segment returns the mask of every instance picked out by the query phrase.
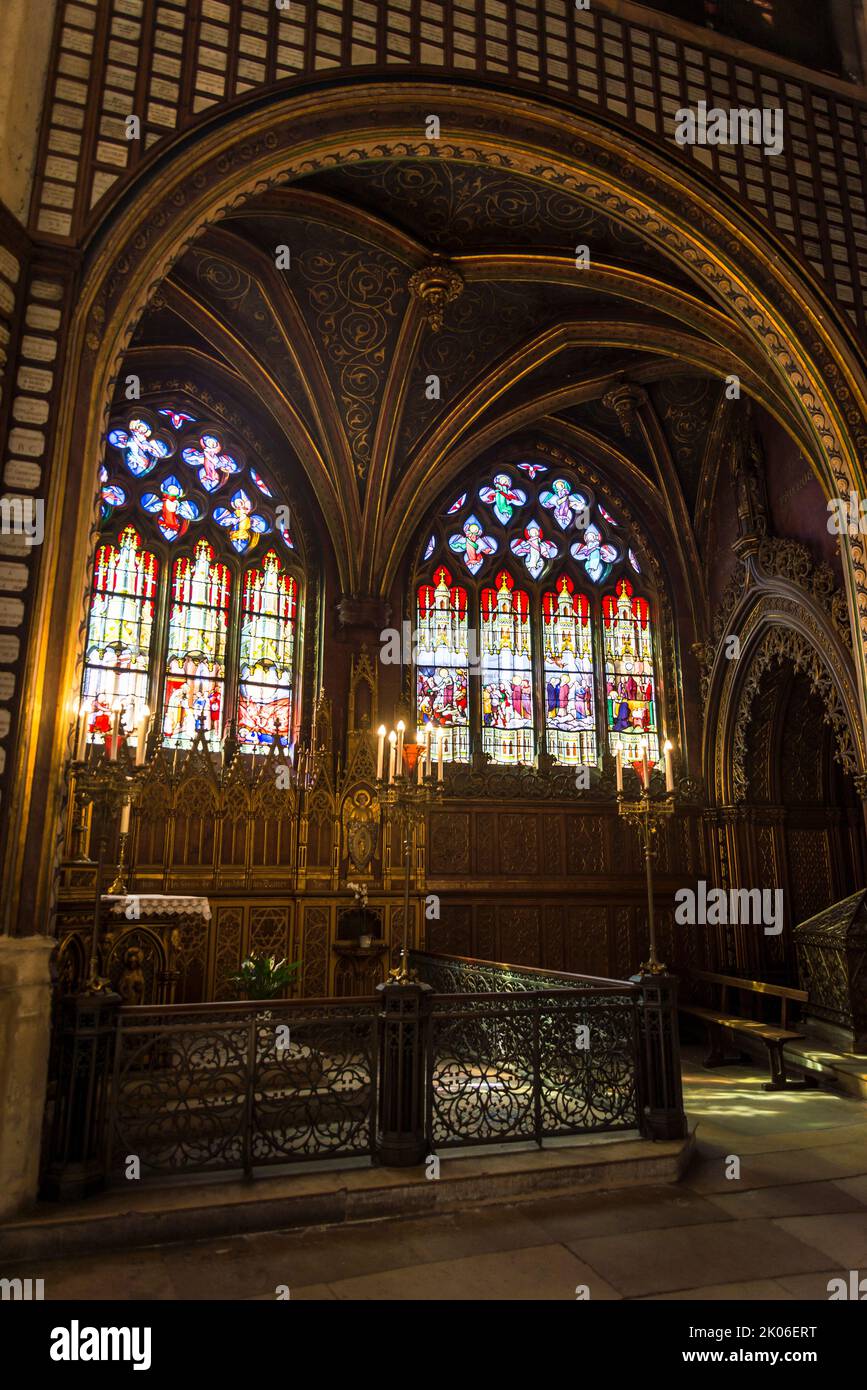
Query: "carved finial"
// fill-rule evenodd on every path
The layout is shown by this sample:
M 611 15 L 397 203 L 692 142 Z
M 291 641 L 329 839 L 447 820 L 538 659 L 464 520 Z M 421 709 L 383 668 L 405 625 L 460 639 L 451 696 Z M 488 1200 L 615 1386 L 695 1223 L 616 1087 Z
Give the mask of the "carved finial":
M 630 438 L 638 410 L 647 403 L 647 395 L 643 388 L 635 384 L 623 382 L 610 389 L 602 398 L 602 405 L 615 412 L 625 435 Z
M 453 268 L 438 258 L 429 264 L 411 275 L 408 282 L 408 288 L 412 297 L 418 300 L 429 327 L 434 332 L 439 332 L 443 325 L 444 307 L 458 298 L 464 289 L 464 278 Z

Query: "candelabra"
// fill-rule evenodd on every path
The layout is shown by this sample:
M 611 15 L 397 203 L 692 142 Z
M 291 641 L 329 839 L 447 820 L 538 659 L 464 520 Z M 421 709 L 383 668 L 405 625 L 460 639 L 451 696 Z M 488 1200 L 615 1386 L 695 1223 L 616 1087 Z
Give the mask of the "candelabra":
M 109 981 L 99 974 L 99 943 L 101 920 L 102 881 L 111 823 L 118 808 L 120 812 L 119 856 L 116 875 L 108 890 L 109 894 L 125 894 L 127 890 L 125 879 L 130 807 L 135 795 L 135 770 L 125 742 L 119 747 L 113 741 L 111 755 L 107 756 L 107 744 L 96 747 L 95 756 L 87 757 L 87 747 L 83 749 L 85 756 L 73 763 L 76 797 L 82 807 L 91 804 L 97 847 L 94 907 L 86 993 L 100 994 L 110 987 Z
M 629 824 L 637 828 L 644 851 L 648 907 L 649 959 L 640 966 L 642 973 L 665 974 L 668 967 L 658 960 L 654 911 L 653 866 L 657 852 L 657 839 L 661 826 L 674 811 L 674 789 L 671 758 L 672 745 L 666 740 L 665 750 L 666 791 L 661 793 L 652 793 L 650 787 L 651 777 L 655 762 L 647 757 L 646 747 L 639 746 L 640 759 L 632 763 L 639 783 L 639 798 L 627 800 L 624 795 L 622 757 L 620 748 L 616 754 L 618 814 Z
M 402 843 L 404 862 L 404 912 L 400 964 L 389 972 L 389 979 L 395 984 L 410 984 L 415 977 L 409 968 L 410 935 L 409 924 L 410 882 L 413 850 L 416 828 L 423 822 L 428 809 L 442 797 L 442 757 L 438 762 L 437 774 L 435 778 L 430 745 L 430 726 L 420 733 L 418 743 L 404 743 L 404 723 L 399 722 L 396 730 L 389 733 L 390 755 L 387 778 L 383 761 L 385 730 L 382 726 L 379 731 L 379 753 L 377 771 L 377 794 L 387 821 Z

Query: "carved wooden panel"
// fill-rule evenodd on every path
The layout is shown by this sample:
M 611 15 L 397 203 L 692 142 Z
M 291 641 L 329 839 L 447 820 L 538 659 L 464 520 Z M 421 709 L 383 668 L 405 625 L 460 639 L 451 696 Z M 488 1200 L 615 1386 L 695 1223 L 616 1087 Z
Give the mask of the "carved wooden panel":
M 287 957 L 288 907 L 273 906 L 252 906 L 250 912 L 249 951 L 274 956 L 279 960 Z
M 179 975 L 175 990 L 175 1003 L 200 1002 L 207 998 L 205 986 L 206 979 L 208 947 L 211 925 L 200 917 L 186 919 L 180 931 L 180 945 L 174 960 L 174 968 Z
M 475 947 L 474 954 L 481 959 L 492 960 L 496 958 L 497 948 L 496 925 L 496 916 L 494 908 L 488 905 L 478 905 L 476 909 L 475 938 Z
M 563 819 L 561 815 L 547 814 L 539 818 L 542 856 L 542 871 L 546 876 L 555 877 L 563 873 Z
M 475 814 L 476 828 L 476 868 L 479 875 L 486 876 L 496 873 L 496 817 L 493 813 L 479 812 Z
M 538 873 L 538 822 L 537 817 L 521 813 L 515 814 L 503 812 L 498 819 L 498 834 L 500 871 L 505 874 L 532 875 Z
M 819 828 L 800 829 L 792 827 L 787 832 L 788 852 L 793 900 L 791 914 L 792 925 L 796 925 L 811 917 L 829 905 L 832 899 L 830 864 L 827 832 Z
M 626 907 L 617 907 L 614 912 L 614 924 L 612 976 L 618 979 L 625 979 L 635 972 L 639 963 L 634 942 L 633 917 L 633 909 Z
M 592 975 L 608 975 L 607 909 L 603 906 L 568 906 L 568 950 L 571 972 Z
M 599 819 L 588 815 L 572 814 L 567 817 L 566 834 L 567 873 L 575 875 L 584 875 L 602 872 L 605 866 L 601 823 Z
M 449 810 L 430 813 L 429 872 L 435 875 L 468 873 L 470 868 L 470 817 L 468 812 Z
M 309 906 L 304 908 L 303 921 L 302 953 L 303 965 L 303 995 L 310 997 L 325 996 L 328 992 L 329 954 L 329 942 L 328 911 L 325 907 Z
M 564 908 L 559 905 L 545 905 L 543 912 L 543 948 L 540 964 L 550 969 L 559 970 L 567 969 L 566 937 L 564 927 Z M 555 824 L 559 823 L 552 817 L 547 819 Z
M 523 906 L 501 907 L 499 911 L 499 960 L 515 964 L 537 965 L 541 958 L 541 914 L 539 906 Z
M 443 904 L 441 920 L 427 923 L 428 950 L 468 956 L 473 954 L 472 927 L 472 907 L 468 904 Z
M 235 998 L 234 988 L 228 983 L 228 977 L 239 969 L 241 952 L 243 917 L 244 909 L 239 906 L 217 906 L 215 922 L 216 940 L 213 999 Z

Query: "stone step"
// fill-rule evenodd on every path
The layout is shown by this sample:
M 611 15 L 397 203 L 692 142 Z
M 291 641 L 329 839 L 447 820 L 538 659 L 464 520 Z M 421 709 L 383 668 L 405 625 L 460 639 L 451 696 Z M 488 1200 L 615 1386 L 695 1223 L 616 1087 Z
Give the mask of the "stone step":
M 49 1259 L 104 1251 L 279 1230 L 454 1211 L 469 1205 L 497 1203 L 605 1188 L 678 1182 L 688 1164 L 695 1144 L 693 1130 L 685 1140 L 652 1142 L 635 1135 L 595 1138 L 580 1144 L 553 1142 L 541 1150 L 501 1146 L 495 1151 L 440 1155 L 440 1178 L 428 1179 L 423 1168 L 403 1169 L 331 1164 L 305 1165 L 245 1181 L 229 1178 L 117 1187 L 85 1201 L 66 1204 L 39 1203 L 33 1212 L 0 1225 L 0 1260 Z

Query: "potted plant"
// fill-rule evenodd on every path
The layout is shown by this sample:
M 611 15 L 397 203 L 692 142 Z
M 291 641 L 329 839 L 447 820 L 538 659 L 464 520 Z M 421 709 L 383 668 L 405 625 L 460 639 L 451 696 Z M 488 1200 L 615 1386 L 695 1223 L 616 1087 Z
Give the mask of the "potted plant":
M 252 953 L 241 964 L 239 971 L 229 977 L 229 982 L 234 985 L 238 996 L 250 999 L 272 999 L 293 982 L 301 963 L 300 960 L 289 964 L 285 959 L 278 961 L 275 956 Z
M 366 883 L 359 883 L 347 881 L 347 888 L 353 892 L 355 900 L 357 918 L 360 924 L 366 925 L 367 921 L 368 891 Z M 373 935 L 368 931 L 362 930 L 359 935 L 359 946 L 363 949 L 369 948 L 373 940 Z

